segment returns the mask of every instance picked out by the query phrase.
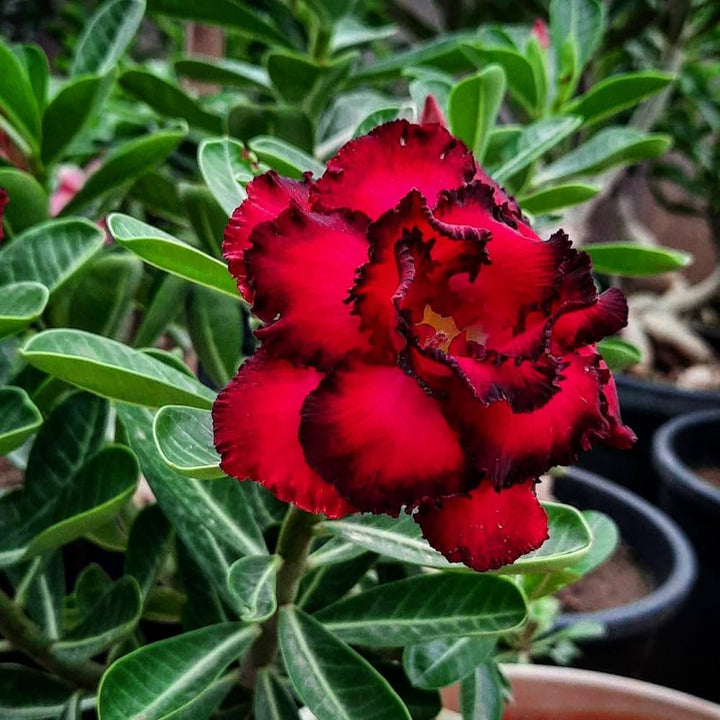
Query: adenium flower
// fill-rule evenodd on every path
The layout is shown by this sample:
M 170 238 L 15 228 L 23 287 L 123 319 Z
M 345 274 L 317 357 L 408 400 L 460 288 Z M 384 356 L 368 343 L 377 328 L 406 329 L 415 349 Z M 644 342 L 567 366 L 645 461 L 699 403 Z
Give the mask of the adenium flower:
M 535 497 L 536 478 L 553 465 L 570 463 L 596 440 L 627 448 L 635 438 L 620 421 L 615 386 L 593 343 L 624 326 L 628 309 L 619 290 L 596 293 L 588 255 L 574 249 L 562 230 L 543 242 L 528 224 L 517 204 L 477 166 L 470 151 L 439 124 L 414 125 L 402 120 L 384 125 L 342 147 L 319 180 L 284 178 L 270 170 L 247 185 L 247 198 L 233 214 L 225 233 L 224 253 L 241 292 L 265 326 L 256 332 L 263 345 L 219 395 L 213 411 L 216 444 L 224 471 L 240 480 L 251 479 L 304 510 L 336 519 L 353 512 L 412 513 L 429 542 L 449 559 L 479 570 L 497 568 L 540 546 L 547 537 L 547 516 Z

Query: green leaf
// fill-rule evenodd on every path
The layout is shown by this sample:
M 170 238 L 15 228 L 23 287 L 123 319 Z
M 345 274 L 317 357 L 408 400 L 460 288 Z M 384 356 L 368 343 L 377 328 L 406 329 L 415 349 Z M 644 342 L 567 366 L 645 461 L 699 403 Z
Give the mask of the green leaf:
M 304 172 L 309 171 L 317 178 L 324 173 L 324 166 L 306 153 L 280 139 L 267 136 L 260 136 L 250 141 L 249 145 L 252 151 L 256 153 L 258 158 L 280 174 L 296 178 L 302 178 Z
M 192 287 L 186 298 L 186 315 L 189 334 L 202 367 L 216 387 L 221 388 L 228 384 L 240 366 L 242 351 L 244 318 L 242 305 L 234 298 L 226 297 L 204 287 Z
M 133 340 L 133 347 L 151 347 L 155 345 L 158 339 L 177 315 L 183 306 L 185 294 L 189 286 L 186 281 L 174 275 L 162 275 L 159 280 L 157 288 L 143 313 L 142 320 Z
M 578 562 L 573 565 L 571 569 L 579 575 L 583 575 L 593 570 L 607 560 L 616 549 L 620 541 L 620 532 L 614 520 L 603 513 L 592 510 L 586 510 L 582 513 L 593 535 L 593 541 L 589 552 Z
M 408 677 L 415 686 L 428 689 L 441 688 L 460 681 L 488 659 L 495 649 L 496 639 L 491 636 L 472 636 L 468 637 L 439 639 L 405 647 L 403 655 L 403 666 Z
M 466 678 L 462 681 L 460 691 L 462 716 L 463 720 L 502 720 L 504 705 L 503 691 L 504 687 L 503 679 L 497 664 L 490 662 L 480 666 L 473 675 Z
M 474 62 L 477 67 L 483 68 L 492 63 L 500 66 L 504 70 L 507 81 L 510 96 L 519 104 L 533 117 L 538 112 L 541 99 L 533 67 L 526 57 L 513 48 L 496 46 L 492 47 L 487 47 L 474 43 L 463 45 L 463 49 Z
M 180 187 L 179 200 L 182 205 L 183 213 L 189 221 L 202 249 L 211 255 L 218 258 L 222 257 L 222 243 L 225 227 L 228 221 L 228 216 L 206 187 L 202 185 L 191 185 L 187 184 Z M 213 299 L 217 301 L 217 296 L 213 294 Z
M 87 74 L 105 74 L 115 67 L 136 35 L 145 11 L 145 0 L 112 0 L 103 5 L 90 20 L 78 42 L 70 74 L 75 77 Z
M 14 664 L 0 664 L 0 716 L 5 720 L 48 720 L 57 718 L 72 693 L 72 689 L 58 679 L 46 673 Z
M 482 162 L 490 135 L 504 96 L 506 82 L 504 70 L 498 65 L 490 65 L 480 72 L 462 81 L 453 87 L 449 97 L 448 119 L 451 132 L 468 146 L 478 161 Z
M 179 87 L 159 77 L 148 71 L 135 69 L 124 72 L 119 79 L 119 84 L 124 90 L 137 99 L 145 103 L 161 115 L 170 118 L 176 118 L 185 120 L 189 126 L 216 135 L 222 133 L 223 125 L 221 117 L 206 111 L 190 96 Z
M 36 431 L 42 423 L 42 416 L 25 391 L 17 387 L 8 386 L 0 388 L 0 458 L 5 456 L 11 451 L 23 444 L 26 438 Z
M 554 213 L 562 209 L 582 203 L 592 198 L 600 192 L 600 186 L 577 183 L 570 183 L 543 190 L 518 198 L 522 208 L 526 211 L 534 215 Z
M 625 370 L 642 361 L 642 352 L 634 345 L 618 338 L 605 338 L 598 343 L 597 348 L 608 366 L 613 372 Z
M 245 149 L 242 143 L 230 138 L 214 138 L 202 141 L 198 149 L 198 162 L 202 176 L 214 197 L 229 217 L 247 196 L 244 187 L 254 176 L 250 163 L 245 157 Z
M 248 8 L 246 4 L 238 0 L 213 0 L 209 2 L 202 0 L 148 0 L 148 8 L 150 12 L 156 12 L 177 19 L 192 21 L 212 25 L 218 25 L 231 30 L 251 40 L 273 45 L 279 44 L 283 46 L 289 46 L 288 38 L 271 22 Z
M 313 612 L 342 598 L 358 584 L 366 575 L 377 559 L 377 554 L 364 552 L 342 563 L 327 564 L 321 567 L 316 567 L 305 574 L 301 580 L 296 605 L 307 612 Z
M 124 577 L 114 583 L 108 591 L 97 600 L 91 610 L 80 622 L 53 645 L 53 653 L 60 659 L 69 663 L 80 662 L 108 648 L 132 632 L 140 618 L 142 599 L 137 581 L 131 577 Z
M 227 117 L 228 133 L 232 136 L 247 142 L 251 139 L 258 136 L 272 136 L 285 141 L 307 152 L 312 152 L 314 143 L 314 132 L 312 123 L 305 111 L 294 106 L 282 105 L 265 105 L 246 103 L 231 108 Z
M 153 425 L 153 435 L 160 455 L 170 468 L 183 475 L 200 479 L 216 479 L 225 475 L 219 467 L 220 459 L 214 446 L 212 418 L 209 411 L 180 406 L 165 406 L 157 413 Z
M 142 598 L 147 599 L 154 586 L 171 546 L 173 534 L 171 526 L 158 505 L 154 504 L 144 508 L 135 519 L 131 527 L 125 556 L 124 567 L 125 574 L 133 577 L 137 580 Z
M 276 582 L 277 572 L 282 561 L 277 555 L 260 555 L 241 558 L 234 563 L 230 569 L 228 576 L 228 590 L 235 600 L 235 607 L 241 619 L 247 622 L 260 622 L 270 617 L 277 610 L 276 589 Z
M 113 337 L 124 328 L 124 323 L 132 309 L 135 295 L 141 283 L 143 267 L 139 259 L 129 253 L 108 252 L 101 255 L 83 268 L 67 291 L 63 292 L 51 314 L 54 325 L 64 325 L 109 337 Z M 58 305 L 62 306 L 62 322 L 57 322 L 58 316 L 55 311 Z
M 67 219 L 63 220 L 52 220 L 33 227 L 15 238 L 12 243 L 0 250 L 0 286 L 15 282 L 38 282 L 44 284 L 52 294 L 59 288 L 102 247 L 104 240 L 103 232 L 97 226 L 86 220 L 78 219 Z
M 548 117 L 533 123 L 524 128 L 517 141 L 516 150 L 512 157 L 497 169 L 491 171 L 492 177 L 501 184 L 528 166 L 535 160 L 573 133 L 582 123 L 582 118 L 573 116 L 560 116 L 558 117 Z
M 36 152 L 41 132 L 39 108 L 31 82 L 21 62 L 14 54 L 8 45 L 0 40 L 0 114 L 5 116 L 12 127 L 27 145 L 30 151 Z
M 527 612 L 524 597 L 515 584 L 504 578 L 490 575 L 463 573 L 438 573 L 429 575 L 421 575 L 383 585 L 340 601 L 321 610 L 314 616 L 329 630 L 345 641 L 373 647 L 386 647 L 401 646 L 444 637 L 499 633 L 517 627 L 525 620 Z
M 30 339 L 21 352 L 28 363 L 52 375 L 84 389 L 115 400 L 157 407 L 168 404 L 184 404 L 192 407 L 209 408 L 215 399 L 214 393 L 197 381 L 153 358 L 116 341 L 79 330 L 65 329 L 56 329 L 42 332 Z
M 45 106 L 47 98 L 50 71 L 48 59 L 45 53 L 39 46 L 35 45 L 26 44 L 14 48 L 15 53 L 24 66 L 25 70 L 33 89 L 39 109 L 42 110 Z
M 203 628 L 142 647 L 116 661 L 103 676 L 99 689 L 98 706 L 100 720 L 157 720 L 174 716 L 213 684 L 228 665 L 242 655 L 259 631 L 239 623 L 224 623 Z
M 365 135 L 375 128 L 380 125 L 403 117 L 405 113 L 400 106 L 395 105 L 386 107 L 378 108 L 365 117 L 357 126 L 353 134 L 353 139 Z
M 342 563 L 365 554 L 364 548 L 352 542 L 349 542 L 338 536 L 339 537 L 332 537 L 319 548 L 311 553 L 308 559 L 308 567 L 311 569 L 319 568 L 338 563 Z
M 267 552 L 262 535 L 255 521 L 247 487 L 251 483 L 240 483 L 230 478 L 203 482 L 184 478 L 171 470 L 161 457 L 153 439 L 152 426 L 153 416 L 148 409 L 119 404 L 116 411 L 128 433 L 129 443 L 139 459 L 143 472 L 168 519 L 204 570 L 212 570 L 220 588 L 227 594 L 227 573 L 231 563 L 241 555 L 261 555 Z M 233 552 L 232 562 L 226 561 Z
M 346 15 L 334 23 L 330 43 L 331 52 L 336 52 L 360 45 L 390 38 L 398 34 L 398 27 L 394 25 L 374 26 L 364 24 L 353 15 Z
M 119 243 L 151 265 L 203 286 L 231 297 L 240 302 L 236 284 L 223 262 L 205 253 L 161 230 L 127 215 L 114 213 L 107 217 L 107 225 L 111 234 Z
M 692 263 L 693 257 L 688 253 L 666 248 L 648 247 L 629 242 L 620 242 L 616 243 L 600 243 L 583 246 L 583 250 L 589 254 L 593 262 L 593 268 L 596 272 L 620 275 L 628 277 L 643 277 L 681 269 Z
M 190 79 L 232 87 L 259 89 L 267 92 L 271 87 L 271 83 L 265 68 L 236 60 L 225 58 L 207 58 L 187 57 L 175 61 L 174 67 L 177 74 Z
M 291 606 L 285 606 L 280 610 L 279 639 L 285 666 L 296 693 L 318 720 L 410 720 L 409 712 L 392 688 L 368 662 L 311 617 Z
M 8 168 L 2 167 L 0 171 L 0 187 L 7 192 L 9 200 L 5 210 L 4 220 L 15 234 L 19 233 L 46 220 L 49 216 L 48 212 L 49 202 L 48 195 L 37 180 L 30 174 L 14 168 Z
M 621 111 L 635 106 L 645 99 L 660 91 L 673 81 L 674 76 L 656 71 L 644 71 L 646 72 L 629 73 L 604 79 L 597 83 L 587 92 L 576 99 L 565 108 L 567 112 L 584 117 L 584 125 L 600 122 Z
M 157 215 L 176 222 L 182 220 L 185 215 L 185 209 L 181 200 L 177 185 L 177 180 L 160 171 L 150 171 L 139 178 L 132 186 L 129 191 L 129 196 L 142 202 L 146 209 Z
M 71 80 L 65 84 L 49 104 L 43 115 L 43 131 L 41 153 L 42 162 L 47 166 L 61 158 L 62 154 L 80 134 L 97 112 L 99 104 L 109 86 L 108 80 L 100 75 L 87 75 Z
M 62 552 L 58 551 L 47 558 L 35 558 L 32 562 L 43 562 L 43 570 L 35 577 L 28 590 L 26 607 L 29 615 L 41 628 L 46 637 L 55 641 L 61 634 L 63 626 L 63 605 L 66 593 L 66 580 Z M 6 572 L 10 575 L 15 568 L 7 568 Z M 16 568 L 23 568 L 22 564 Z
M 132 182 L 152 168 L 165 160 L 187 134 L 186 128 L 156 131 L 152 134 L 133 139 L 117 145 L 105 158 L 101 167 L 89 176 L 84 185 L 62 210 L 61 215 L 74 214 L 96 200 L 105 196 L 119 188 L 131 186 Z
M 558 76 L 559 99 L 561 102 L 572 94 L 587 62 L 592 58 L 600 43 L 604 29 L 604 10 L 599 0 L 551 0 L 549 12 L 551 40 L 559 66 L 557 70 Z
M 298 720 L 298 709 L 289 691 L 284 683 L 272 673 L 268 667 L 258 670 L 253 699 L 253 714 L 254 720 Z
M 609 127 L 601 130 L 589 140 L 541 170 L 536 174 L 533 184 L 537 187 L 578 176 L 598 173 L 618 165 L 631 165 L 644 160 L 655 158 L 663 154 L 670 146 L 671 140 L 668 136 L 659 134 L 647 134 L 630 127 Z
M 49 292 L 44 285 L 34 282 L 19 282 L 0 287 L 0 338 L 16 333 L 26 327 L 41 315 L 47 303 Z

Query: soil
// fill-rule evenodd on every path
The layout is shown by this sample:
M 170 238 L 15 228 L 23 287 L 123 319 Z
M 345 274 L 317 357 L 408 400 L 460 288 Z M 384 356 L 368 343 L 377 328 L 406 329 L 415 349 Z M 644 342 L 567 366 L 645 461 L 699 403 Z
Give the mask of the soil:
M 720 489 L 720 467 L 712 466 L 702 466 L 694 469 L 694 472 L 705 481 L 714 487 Z
M 627 544 L 621 543 L 615 552 L 607 561 L 575 583 L 560 590 L 557 595 L 560 601 L 562 612 L 592 612 L 621 606 L 637 600 L 651 593 L 655 587 L 648 573 L 639 566 Z

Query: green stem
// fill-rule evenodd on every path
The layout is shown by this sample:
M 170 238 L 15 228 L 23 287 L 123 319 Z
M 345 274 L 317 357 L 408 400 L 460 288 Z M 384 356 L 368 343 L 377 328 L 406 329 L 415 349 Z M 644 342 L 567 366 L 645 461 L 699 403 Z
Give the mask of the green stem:
M 42 667 L 74 686 L 92 691 L 96 690 L 104 669 L 102 665 L 90 660 L 80 663 L 69 663 L 62 660 L 53 653 L 52 641 L 44 635 L 38 626 L 26 617 L 22 611 L 7 594 L 0 590 L 0 632 L 14 649 L 26 655 Z
M 32 562 L 29 568 L 18 584 L 16 589 L 14 602 L 20 609 L 24 609 L 27 599 L 27 595 L 33 582 L 40 573 L 44 570 L 45 564 L 45 558 L 42 556 L 37 556 Z
M 313 538 L 313 529 L 321 517 L 307 513 L 292 506 L 285 517 L 278 540 L 276 553 L 283 561 L 278 571 L 276 583 L 276 596 L 278 608 L 293 603 L 297 596 L 300 581 L 306 568 L 306 564 Z M 253 688 L 258 670 L 273 663 L 277 657 L 278 645 L 278 612 L 276 611 L 261 627 L 261 633 L 255 641 L 247 655 L 243 668 L 241 682 L 245 687 Z

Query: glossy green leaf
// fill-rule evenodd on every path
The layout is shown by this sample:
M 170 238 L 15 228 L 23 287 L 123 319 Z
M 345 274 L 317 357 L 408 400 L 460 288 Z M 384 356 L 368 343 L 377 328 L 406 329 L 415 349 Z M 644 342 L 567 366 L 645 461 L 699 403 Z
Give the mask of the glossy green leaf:
M 265 68 L 241 61 L 225 58 L 208 58 L 186 57 L 175 61 L 174 66 L 176 73 L 180 76 L 199 81 L 234 87 L 259 89 L 266 91 L 271 88 L 271 83 Z
M 570 113 L 582 116 L 586 125 L 602 121 L 621 111 L 635 106 L 645 99 L 665 88 L 675 78 L 671 75 L 655 71 L 647 71 L 635 73 L 629 73 L 604 79 L 592 86 L 590 90 L 568 105 L 565 109 Z
M 149 211 L 164 218 L 177 222 L 183 219 L 185 215 L 185 209 L 179 195 L 177 179 L 161 171 L 161 169 L 146 173 L 133 183 L 129 191 L 129 196 L 142 202 Z
M 463 46 L 464 50 L 479 68 L 483 68 L 492 63 L 500 66 L 504 71 L 510 96 L 524 108 L 533 117 L 538 110 L 541 97 L 532 65 L 526 57 L 513 48 L 496 46 L 485 46 L 475 43 L 471 43 Z
M 55 720 L 62 711 L 65 704 L 72 693 L 72 689 L 55 677 L 46 673 L 17 664 L 3 663 L 0 667 L 0 716 L 5 720 Z
M 149 71 L 132 69 L 123 73 L 119 79 L 120 86 L 132 96 L 148 105 L 154 110 L 165 117 L 185 120 L 189 126 L 216 135 L 222 133 L 223 125 L 221 117 L 203 109 L 196 100 L 183 91 L 180 87 L 155 75 Z
M 410 720 L 410 714 L 400 699 L 387 682 L 367 661 L 311 617 L 291 606 L 285 606 L 280 611 L 279 637 L 284 663 L 295 692 L 319 720 Z
M 259 622 L 267 619 L 277 610 L 276 589 L 276 582 L 277 572 L 282 561 L 277 555 L 260 555 L 241 558 L 232 565 L 228 574 L 228 586 L 230 593 L 235 598 L 235 606 L 241 620 L 248 622 Z
M 365 549 L 361 546 L 353 542 L 348 541 L 339 535 L 338 537 L 332 537 L 319 548 L 311 553 L 308 559 L 308 567 L 311 569 L 319 568 L 338 563 L 343 563 L 366 553 Z
M 35 558 L 30 562 L 41 562 L 43 567 L 41 571 L 35 576 L 28 589 L 26 601 L 26 610 L 30 616 L 38 625 L 48 639 L 55 640 L 62 634 L 64 602 L 66 594 L 66 579 L 62 551 L 58 551 L 46 558 Z M 26 571 L 29 565 L 21 565 L 6 569 L 6 573 L 11 576 L 14 570 Z
M 559 117 L 549 117 L 535 122 L 523 129 L 518 138 L 515 152 L 512 157 L 495 170 L 491 171 L 492 177 L 501 184 L 522 170 L 570 135 L 582 124 L 582 118 L 573 116 L 563 116 Z
M 463 80 L 454 86 L 450 94 L 448 115 L 450 131 L 465 143 L 479 162 L 483 160 L 488 141 L 504 96 L 506 83 L 505 73 L 499 65 L 490 65 L 480 72 Z
M 183 475 L 200 479 L 212 479 L 225 476 L 219 466 L 220 459 L 214 446 L 212 418 L 209 411 L 180 406 L 165 406 L 157 413 L 153 425 L 154 439 L 161 456 L 170 468 Z
M 183 210 L 183 214 L 189 221 L 201 248 L 210 255 L 218 258 L 222 258 L 222 246 L 224 231 L 228 221 L 228 216 L 207 188 L 203 185 L 182 184 L 180 188 L 179 197 Z M 213 300 L 217 300 L 217 296 L 213 294 Z
M 668 136 L 659 134 L 647 134 L 630 127 L 609 127 L 600 131 L 589 140 L 541 170 L 535 176 L 534 185 L 539 187 L 577 176 L 594 174 L 618 165 L 629 165 L 662 155 L 670 146 L 671 140 Z
M 74 59 L 70 73 L 75 77 L 88 74 L 105 74 L 116 66 L 135 36 L 143 18 L 145 10 L 145 0 L 112 0 L 103 5 L 91 19 L 78 42 Z
M 0 456 L 4 456 L 14 449 L 22 445 L 26 438 L 38 429 L 42 423 L 42 416 L 37 408 L 30 399 L 25 390 L 18 387 L 7 386 L 0 388 Z
M 628 369 L 638 363 L 642 360 L 642 352 L 634 345 L 618 338 L 605 338 L 598 343 L 597 348 L 608 366 L 614 372 Z
M 586 510 L 582 513 L 593 535 L 593 542 L 589 552 L 578 562 L 573 565 L 571 569 L 579 575 L 588 573 L 606 561 L 616 549 L 620 541 L 620 532 L 614 520 L 603 513 L 592 510 Z
M 376 647 L 402 646 L 445 637 L 497 633 L 509 630 L 521 624 L 526 618 L 525 600 L 515 584 L 504 578 L 485 574 L 457 573 L 439 573 L 417 576 L 383 585 L 342 600 L 316 613 L 314 617 L 324 624 L 326 628 L 347 642 Z
M 256 628 L 237 623 L 224 623 L 203 628 L 142 647 L 116 661 L 103 676 L 99 690 L 98 707 L 100 720 L 157 720 L 174 716 L 213 684 L 228 665 L 243 654 L 258 632 Z
M 202 0 L 148 0 L 148 8 L 150 12 L 156 12 L 174 18 L 224 27 L 252 40 L 274 45 L 278 44 L 288 46 L 289 42 L 285 36 L 274 24 L 252 10 L 244 3 L 239 0 L 213 0 L 209 2 Z
M 496 639 L 491 636 L 472 636 L 468 637 L 438 639 L 406 647 L 403 654 L 403 666 L 408 677 L 414 686 L 430 689 L 441 688 L 458 682 L 475 670 L 479 665 L 487 661 L 495 649 Z
M 203 370 L 217 389 L 226 386 L 235 374 L 241 362 L 244 324 L 243 306 L 234 298 L 221 296 L 216 292 L 203 287 L 192 287 L 186 297 L 186 307 L 187 329 Z
M 98 598 L 86 616 L 74 627 L 53 645 L 53 653 L 67 663 L 79 662 L 95 655 L 111 646 L 133 631 L 140 617 L 142 602 L 139 586 L 134 577 L 123 577 L 111 586 L 107 592 Z
M 32 85 L 23 65 L 5 42 L 0 41 L 0 113 L 6 117 L 11 128 L 15 130 L 21 142 L 24 142 L 29 150 L 36 152 L 41 131 L 39 106 Z
M 114 213 L 107 217 L 108 228 L 113 237 L 122 245 L 149 264 L 195 283 L 240 300 L 235 281 L 229 273 L 225 264 L 221 261 L 205 253 L 161 230 L 127 215 Z
M 245 142 L 259 136 L 269 136 L 278 138 L 306 152 L 312 152 L 314 144 L 314 131 L 312 122 L 305 111 L 297 106 L 285 105 L 257 104 L 246 102 L 232 108 L 227 115 L 228 134 Z
M 37 45 L 25 44 L 14 48 L 15 53 L 22 63 L 29 79 L 40 111 L 45 107 L 47 99 L 50 71 L 48 59 L 44 51 Z
M 472 675 L 467 677 L 462 681 L 460 690 L 461 710 L 463 720 L 502 720 L 504 705 L 504 682 L 498 667 L 494 662 L 489 662 L 480 666 Z
M 99 103 L 109 86 L 109 82 L 100 75 L 85 75 L 66 82 L 54 97 L 43 114 L 43 131 L 41 157 L 44 164 L 48 165 L 60 159 L 63 153 L 80 134 L 97 111 Z
M 183 307 L 185 295 L 188 289 L 188 283 L 183 279 L 174 275 L 165 274 L 159 279 L 158 286 L 144 310 L 141 321 L 132 343 L 134 347 L 152 347 L 174 319 Z
M 355 15 L 346 15 L 334 23 L 330 43 L 331 52 L 336 52 L 360 45 L 390 38 L 399 33 L 396 25 L 373 26 L 364 24 Z
M 33 227 L 14 239 L 12 243 L 0 250 L 0 286 L 15 282 L 38 282 L 44 284 L 52 294 L 60 287 L 102 247 L 104 240 L 104 235 L 98 227 L 88 221 L 80 219 L 68 219 L 64 220 L 53 220 Z
M 73 594 L 76 608 L 80 616 L 87 615 L 92 609 L 102 596 L 111 590 L 113 585 L 113 581 L 107 573 L 97 564 L 93 563 L 84 568 L 76 581 Z
M 153 417 L 148 409 L 117 404 L 118 415 L 127 431 L 130 445 L 138 457 L 142 470 L 166 516 L 203 570 L 211 573 L 217 587 L 227 594 L 227 573 L 232 562 L 242 555 L 261 555 L 267 552 L 261 532 L 255 521 L 249 494 L 248 483 L 240 483 L 230 478 L 203 482 L 182 477 L 170 469 L 161 457 L 153 439 L 152 425 Z
M 275 675 L 266 667 L 258 672 L 254 691 L 253 704 L 253 714 L 254 720 L 299 720 L 298 709 L 286 684 Z
M 15 234 L 20 233 L 27 229 L 44 221 L 49 217 L 48 212 L 49 202 L 48 195 L 38 181 L 29 173 L 10 167 L 1 167 L 0 172 L 0 187 L 6 191 L 9 201 L 4 212 L 4 220 Z
M 212 194 L 229 217 L 246 197 L 244 186 L 252 179 L 254 175 L 249 162 L 245 157 L 245 150 L 242 142 L 229 138 L 214 138 L 202 141 L 198 150 L 198 162 L 201 173 Z
M 49 295 L 47 288 L 42 284 L 34 282 L 19 282 L 0 287 L 0 338 L 13 334 L 23 329 L 40 316 L 46 306 Z
M 643 277 L 681 269 L 691 264 L 694 258 L 688 253 L 666 248 L 648 247 L 628 242 L 600 243 L 583 246 L 583 250 L 592 257 L 594 271 L 602 273 L 620 275 L 628 277 Z
M 600 191 L 600 186 L 578 183 L 570 183 L 543 190 L 518 198 L 522 208 L 526 211 L 534 215 L 553 213 L 568 207 L 583 203 L 597 195 Z
M 56 329 L 42 332 L 30 339 L 23 349 L 23 355 L 28 363 L 52 375 L 84 389 L 115 400 L 156 407 L 168 404 L 182 404 L 194 407 L 209 408 L 214 400 L 214 393 L 197 381 L 153 358 L 116 341 L 79 330 Z
M 375 110 L 362 120 L 356 128 L 353 134 L 353 138 L 361 137 L 380 125 L 404 117 L 406 114 L 400 106 L 395 105 L 393 106 L 383 107 Z
M 62 210 L 61 215 L 68 215 L 76 213 L 91 203 L 113 192 L 117 192 L 118 188 L 128 187 L 132 182 L 168 157 L 186 135 L 186 128 L 162 130 L 115 145 L 113 149 L 105 158 L 101 167 L 91 174 L 78 192 Z
M 309 171 L 317 178 L 324 173 L 324 166 L 306 153 L 280 139 L 267 136 L 260 136 L 250 141 L 249 145 L 252 151 L 256 153 L 259 159 L 282 175 L 298 178 L 302 178 L 304 172 Z
M 133 577 L 137 580 L 143 599 L 147 599 L 154 586 L 163 564 L 171 547 L 173 534 L 171 526 L 158 505 L 154 504 L 146 507 L 137 515 L 130 529 L 124 563 L 125 574 Z

